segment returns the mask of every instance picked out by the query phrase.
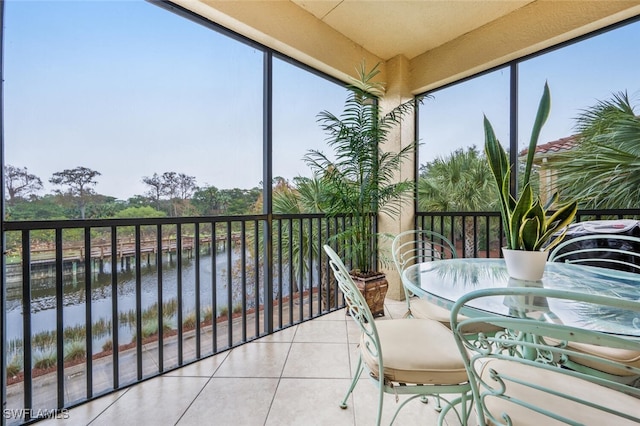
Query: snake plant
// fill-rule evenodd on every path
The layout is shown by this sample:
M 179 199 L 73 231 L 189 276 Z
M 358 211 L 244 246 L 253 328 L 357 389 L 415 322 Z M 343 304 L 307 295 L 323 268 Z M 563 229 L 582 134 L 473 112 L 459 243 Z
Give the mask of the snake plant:
M 528 149 L 522 193 L 515 199 L 510 192 L 511 169 L 507 154 L 496 137 L 491 124 L 485 115 L 484 119 L 485 141 L 485 152 L 493 175 L 498 187 L 502 218 L 507 242 L 506 249 L 532 251 L 549 250 L 561 241 L 569 225 L 573 220 L 577 212 L 577 202 L 574 201 L 560 205 L 554 211 L 550 210 L 551 206 L 557 202 L 559 196 L 556 192 L 547 205 L 543 206 L 539 195 L 535 195 L 530 182 L 533 160 L 538 139 L 542 128 L 549 114 L 550 108 L 550 96 L 548 84 L 545 83 L 543 94 L 540 102 L 532 131 Z

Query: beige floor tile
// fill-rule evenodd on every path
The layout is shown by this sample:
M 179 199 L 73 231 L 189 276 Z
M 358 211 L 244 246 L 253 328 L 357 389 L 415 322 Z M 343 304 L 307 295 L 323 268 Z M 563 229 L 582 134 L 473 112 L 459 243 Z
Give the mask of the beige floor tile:
M 295 343 L 311 342 L 322 343 L 347 343 L 347 328 L 344 321 L 309 321 L 299 325 L 294 340 Z
M 350 380 L 342 379 L 289 379 L 283 378 L 280 382 L 265 426 L 296 426 L 300 425 L 309 426 L 350 426 L 355 425 L 353 411 L 340 409 L 339 405 L 349 385 Z
M 347 336 L 349 344 L 355 344 L 359 343 L 362 332 L 360 328 L 357 324 L 353 319 L 350 319 L 347 323 Z
M 209 379 L 193 377 L 166 377 L 162 376 L 133 386 L 91 423 L 92 426 L 134 425 L 152 425 L 156 426 L 175 425 L 182 415 L 205 386 Z
M 51 426 L 87 425 L 104 411 L 112 404 L 116 402 L 128 390 L 122 390 L 101 397 L 89 403 L 83 404 L 74 408 L 69 409 L 67 413 L 63 413 L 56 419 L 50 419 L 39 422 L 38 425 Z
M 351 378 L 350 372 L 348 348 L 347 344 L 328 343 L 293 343 L 282 376 L 289 378 Z
M 356 418 L 356 424 L 361 425 L 371 425 L 375 424 L 377 414 L 378 396 L 378 390 L 374 383 L 368 378 L 362 378 L 357 385 L 353 393 L 353 408 Z M 402 409 L 394 423 L 396 425 L 436 425 L 439 414 L 435 409 L 435 404 L 434 400 L 430 398 L 428 403 L 426 404 L 417 399 L 410 402 Z M 406 400 L 408 396 L 403 395 L 399 397 L 399 402 L 396 402 L 395 395 L 389 394 L 384 395 L 382 420 L 381 424 L 389 424 L 396 410 L 402 402 Z
M 389 319 L 396 319 L 404 317 L 407 311 L 406 302 L 404 301 L 397 301 L 390 299 L 386 299 L 385 304 L 385 316 Z
M 341 320 L 345 320 L 346 316 L 346 309 L 344 308 L 333 312 L 329 314 L 324 315 L 321 317 L 316 320 L 318 321 L 330 321 Z
M 201 425 L 232 425 L 243 426 L 264 425 L 279 381 L 277 378 L 213 378 L 177 424 L 182 426 Z
M 259 338 L 260 342 L 292 342 L 296 333 L 298 325 L 295 325 L 282 330 L 276 332 L 270 335 Z
M 234 348 L 229 354 L 213 376 L 216 377 L 280 377 L 282 373 L 292 343 L 268 342 L 256 341 Z
M 170 377 L 212 377 L 219 367 L 230 353 L 228 352 L 223 353 L 210 357 L 167 373 L 163 376 Z

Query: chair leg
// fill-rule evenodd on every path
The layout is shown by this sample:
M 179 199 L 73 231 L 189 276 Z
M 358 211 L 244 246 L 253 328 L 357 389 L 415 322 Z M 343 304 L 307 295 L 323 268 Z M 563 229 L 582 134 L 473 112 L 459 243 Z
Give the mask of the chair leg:
M 467 426 L 470 421 L 473 408 L 473 399 L 471 393 L 469 392 L 464 392 L 458 397 L 450 401 L 445 399 L 447 403 L 438 416 L 437 426 L 443 426 L 445 423 L 445 418 L 449 411 L 453 410 L 456 415 L 458 420 L 462 426 Z M 460 411 L 454 407 L 460 406 Z
M 379 391 L 377 417 L 376 426 L 380 426 L 381 424 L 383 406 L 385 390 L 384 392 L 384 383 L 379 383 L 378 386 Z
M 440 395 L 436 395 L 436 404 L 435 411 L 437 412 L 441 412 L 442 410 L 441 400 Z
M 419 397 L 422 402 L 426 403 L 427 399 L 427 395 L 413 395 L 406 399 L 397 407 L 393 417 L 390 423 L 390 426 L 394 426 L 393 425 L 396 419 L 400 412 L 404 407 L 406 405 L 415 399 Z
M 358 359 L 358 363 L 356 368 L 356 372 L 348 390 L 345 396 L 341 402 L 340 404 L 340 408 L 344 409 L 348 408 L 346 402 L 350 394 L 351 394 L 355 387 L 363 371 L 362 359 L 359 355 Z

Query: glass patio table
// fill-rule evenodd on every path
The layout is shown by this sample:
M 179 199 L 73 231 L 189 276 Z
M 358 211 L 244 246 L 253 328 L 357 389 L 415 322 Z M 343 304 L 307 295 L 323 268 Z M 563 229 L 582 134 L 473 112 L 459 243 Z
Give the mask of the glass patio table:
M 402 279 L 407 288 L 416 295 L 449 310 L 459 297 L 473 290 L 511 286 L 524 287 L 540 287 L 602 295 L 631 300 L 640 300 L 640 274 L 596 267 L 554 262 L 547 262 L 544 275 L 541 281 L 526 281 L 509 278 L 503 259 L 472 258 L 460 258 L 419 263 L 404 270 Z M 604 311 L 594 312 L 574 302 L 535 297 L 531 300 L 517 299 L 513 296 L 478 299 L 484 303 L 466 306 L 460 313 L 467 316 L 479 316 L 483 311 L 501 315 L 514 315 L 515 311 L 537 311 L 550 321 L 560 321 L 565 324 L 583 328 L 640 338 L 640 312 L 611 309 Z

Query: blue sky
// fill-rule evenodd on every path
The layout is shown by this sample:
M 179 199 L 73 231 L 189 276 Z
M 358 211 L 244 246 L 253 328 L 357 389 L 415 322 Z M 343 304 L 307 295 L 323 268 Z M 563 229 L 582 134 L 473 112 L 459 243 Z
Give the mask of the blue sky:
M 525 148 L 528 143 L 532 125 L 545 82 L 549 84 L 551 96 L 551 112 L 539 139 L 539 145 L 574 134 L 575 119 L 582 110 L 596 104 L 598 100 L 610 99 L 613 92 L 627 91 L 634 105 L 640 105 L 640 79 L 638 73 L 640 66 L 640 22 L 632 24 L 524 61 L 519 65 L 519 148 Z M 420 153 L 421 162 L 444 156 L 455 149 L 475 145 L 481 149 L 484 143 L 482 118 L 486 113 L 503 145 L 509 143 L 509 70 L 499 69 L 487 75 L 434 92 L 434 98 L 426 101 L 421 115 L 420 126 L 423 143 Z
M 256 169 L 261 166 L 261 153 L 256 153 L 252 143 L 261 133 L 261 122 L 255 119 L 252 126 L 231 126 L 217 110 L 225 110 L 227 114 L 247 114 L 261 117 L 260 104 L 228 101 L 238 98 L 237 83 L 242 82 L 243 95 L 252 99 L 261 97 L 261 55 L 252 49 L 237 49 L 237 44 L 185 19 L 143 1 L 101 2 L 50 1 L 44 2 L 9 3 L 6 8 L 5 93 L 5 142 L 6 164 L 24 166 L 47 182 L 53 172 L 82 165 L 102 172 L 96 191 L 123 198 L 144 192 L 141 177 L 168 171 L 175 171 L 197 176 L 201 185 L 210 177 L 203 172 L 220 166 L 225 159 L 205 153 L 206 147 L 220 141 L 244 152 L 245 164 Z M 245 181 L 238 180 L 238 186 L 255 187 L 262 176 L 254 174 Z M 229 75 L 235 75 L 239 79 L 229 81 Z
M 84 165 L 101 173 L 95 191 L 123 199 L 146 192 L 142 177 L 171 170 L 195 176 L 199 185 L 213 185 L 224 188 L 259 186 L 262 178 L 262 53 L 144 1 L 24 1 L 8 0 L 5 11 L 5 163 L 26 168 L 44 181 L 46 193 L 52 189 L 47 180 L 55 172 Z M 637 97 L 640 86 L 636 73 L 640 66 L 640 23 L 539 58 L 532 59 L 521 66 L 521 139 L 526 139 L 545 79 L 551 84 L 552 112 L 539 143 L 571 135 L 574 118 L 580 109 L 623 89 Z M 464 146 L 483 145 L 482 114 L 488 114 L 501 141 L 508 140 L 508 73 L 498 71 L 488 76 L 434 93 L 434 99 L 425 101 L 421 115 L 422 162 Z M 301 159 L 309 149 L 324 149 L 324 138 L 315 119 L 318 112 L 326 109 L 339 114 L 346 94 L 342 88 L 276 59 L 274 69 L 274 176 L 308 175 L 308 169 Z
M 54 172 L 82 166 L 100 171 L 96 192 L 124 199 L 147 191 L 141 177 L 172 170 L 195 176 L 199 185 L 214 185 L 220 188 L 251 188 L 260 185 L 262 178 L 262 53 L 144 1 L 78 1 L 10 2 L 6 7 L 5 64 L 5 163 L 28 169 L 44 181 L 47 193 L 51 188 L 47 181 Z M 301 159 L 308 148 L 321 148 L 324 138 L 315 122 L 318 111 L 341 108 L 345 90 L 335 84 L 320 80 L 280 60 L 275 60 L 274 72 L 276 112 L 274 116 L 274 150 L 278 155 L 273 174 L 291 177 L 306 172 Z

